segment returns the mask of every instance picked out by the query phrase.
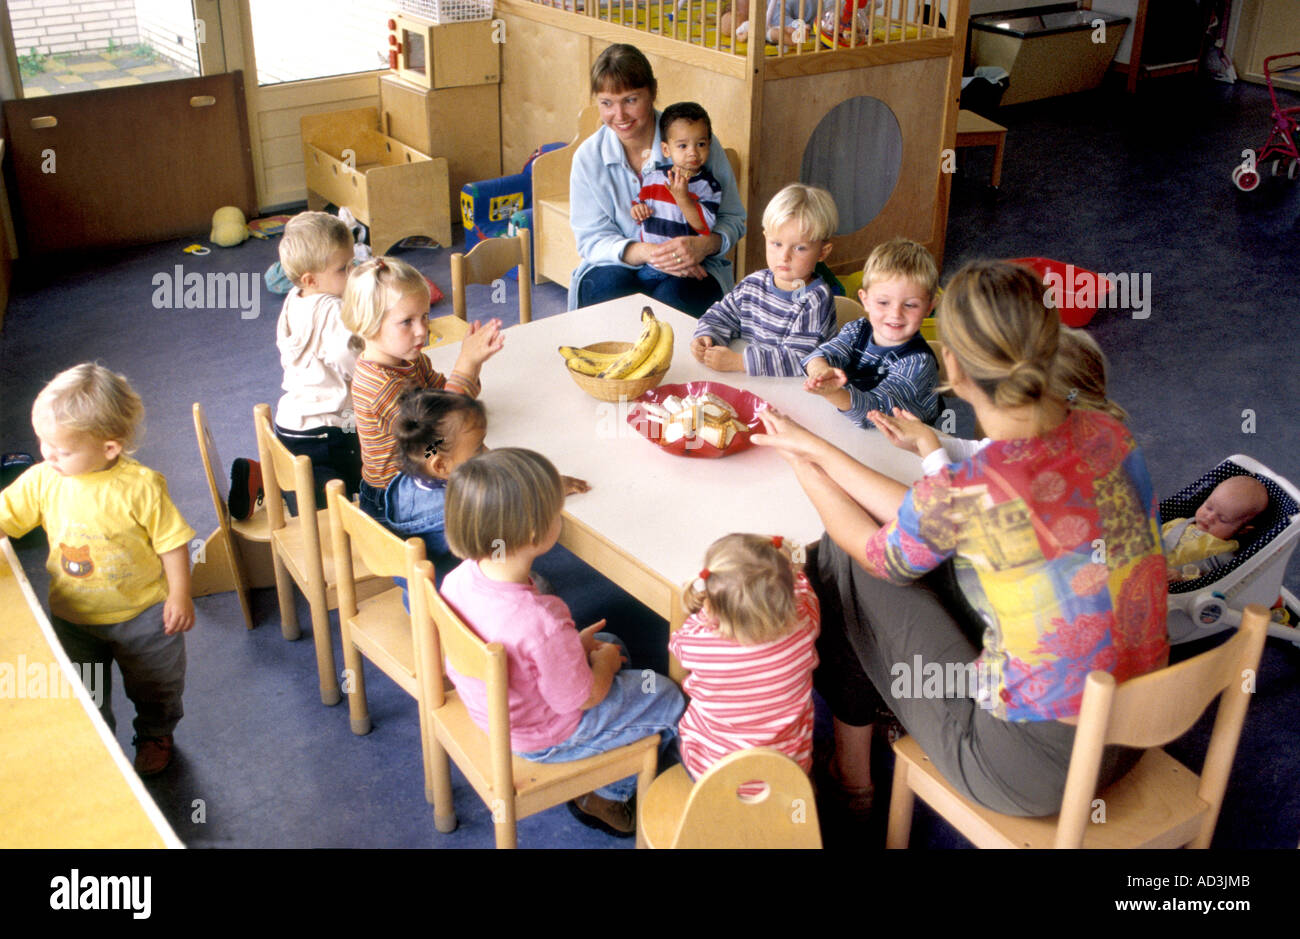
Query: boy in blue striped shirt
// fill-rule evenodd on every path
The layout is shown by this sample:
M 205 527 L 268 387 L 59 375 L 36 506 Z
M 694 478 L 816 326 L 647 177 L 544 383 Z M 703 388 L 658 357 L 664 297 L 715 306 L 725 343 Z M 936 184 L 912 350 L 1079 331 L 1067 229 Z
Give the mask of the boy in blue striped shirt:
M 818 346 L 802 363 L 806 371 L 805 390 L 824 397 L 855 423 L 865 428 L 872 426 L 868 415 L 875 410 L 892 416 L 896 407 L 906 410 L 923 422 L 932 423 L 939 418 L 938 363 L 930 347 L 919 333 L 920 323 L 934 308 L 938 283 L 938 269 L 929 251 L 918 243 L 902 237 L 877 246 L 866 261 L 859 297 L 868 316 L 845 325 L 834 338 Z
M 701 317 L 690 346 L 696 360 L 715 370 L 744 372 L 758 376 L 803 376 L 802 360 L 835 333 L 836 320 L 833 297 L 828 285 L 815 272 L 815 266 L 829 255 L 839 215 L 828 191 L 796 182 L 782 189 L 765 208 L 763 223 L 768 269 L 747 276 Z M 749 342 L 742 352 L 733 352 L 727 345 L 738 337 Z

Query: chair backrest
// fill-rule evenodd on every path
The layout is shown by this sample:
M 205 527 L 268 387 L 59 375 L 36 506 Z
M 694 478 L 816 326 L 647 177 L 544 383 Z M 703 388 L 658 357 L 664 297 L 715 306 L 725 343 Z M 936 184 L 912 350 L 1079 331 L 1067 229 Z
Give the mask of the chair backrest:
M 417 575 L 417 566 L 426 558 L 426 546 L 421 539 L 413 537 L 403 541 L 348 500 L 344 483 L 340 480 L 332 480 L 326 485 L 333 553 L 338 587 L 340 619 L 345 621 L 358 613 L 352 558 L 354 550 L 370 573 L 382 577 L 405 577 L 410 584 Z M 441 672 L 436 653 L 437 641 L 429 635 L 432 631 L 421 626 L 428 619 L 416 617 L 414 602 L 411 603 L 411 622 L 418 681 L 425 694 L 425 675 L 430 671 L 439 680 L 428 684 L 440 684 Z
M 776 750 L 760 748 L 732 753 L 715 763 L 693 787 L 671 845 L 675 848 L 818 848 L 822 847 L 816 807 L 809 778 L 794 761 Z M 744 784 L 755 782 L 762 783 L 762 792 L 752 796 L 745 794 L 755 787 Z
M 1207 848 L 1216 823 L 1267 633 L 1268 611 L 1258 605 L 1248 606 L 1238 633 L 1221 646 L 1172 666 L 1117 684 L 1111 674 L 1095 670 L 1087 676 L 1057 832 L 1056 847 L 1080 847 L 1090 817 L 1103 748 L 1107 743 L 1144 748 L 1162 745 L 1186 733 L 1216 697 L 1222 697 L 1202 772 L 1198 796 L 1211 807 L 1190 846 Z
M 445 602 L 435 587 L 433 564 L 426 560 L 417 566 L 417 578 L 411 582 L 412 612 L 419 619 L 430 618 L 434 626 L 435 646 L 433 653 L 436 661 L 444 661 L 463 677 L 484 681 L 488 701 L 489 739 L 493 777 L 493 790 L 503 797 L 513 794 L 513 760 L 510 745 L 507 654 L 499 643 L 485 643 Z M 435 710 L 444 704 L 443 685 L 438 681 L 437 687 L 428 689 L 428 701 Z
M 270 406 L 262 402 L 254 407 L 254 419 L 264 491 L 264 501 L 268 509 L 269 528 L 274 531 L 284 527 L 286 523 L 284 504 L 281 495 L 286 485 L 296 494 L 297 510 L 306 537 L 319 548 L 319 534 L 316 511 L 314 478 L 310 460 L 306 455 L 293 455 L 276 436 L 272 428 Z
M 531 238 L 528 228 L 520 228 L 516 236 L 482 239 L 468 254 L 452 253 L 450 260 L 452 283 L 453 311 L 461 320 L 467 320 L 467 308 L 465 288 L 467 284 L 490 284 L 506 275 L 514 267 L 519 266 L 518 286 L 519 292 L 519 323 L 531 322 L 531 287 L 532 283 Z
M 848 324 L 866 316 L 866 312 L 863 306 L 857 301 L 851 298 L 843 296 L 834 296 L 837 325 L 839 329 Z
M 217 451 L 216 444 L 206 420 L 205 414 L 201 404 L 196 401 L 192 407 L 195 431 L 201 460 L 216 514 L 219 528 L 228 530 L 230 526 L 230 516 L 228 507 L 229 487 L 227 478 L 217 470 L 223 465 Z
M 577 115 L 578 130 L 571 142 L 564 147 L 539 155 L 532 163 L 532 183 L 534 206 L 538 199 L 551 198 L 561 195 L 567 197 L 572 160 L 578 145 L 594 133 L 601 125 L 598 108 L 594 105 L 587 105 Z
M 348 558 L 354 550 L 371 574 L 382 577 L 408 577 L 416 564 L 426 558 L 426 547 L 421 539 L 413 537 L 404 541 L 352 503 L 347 496 L 344 482 L 336 479 L 327 483 L 326 489 L 332 529 L 337 529 L 349 551 L 335 554 L 340 558 Z

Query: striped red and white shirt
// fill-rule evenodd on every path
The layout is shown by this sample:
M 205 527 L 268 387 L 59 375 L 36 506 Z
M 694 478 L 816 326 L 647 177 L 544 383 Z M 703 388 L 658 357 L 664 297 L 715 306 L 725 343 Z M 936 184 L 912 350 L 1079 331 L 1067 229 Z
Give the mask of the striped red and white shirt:
M 814 712 L 812 697 L 812 674 L 819 661 L 814 644 L 819 632 L 819 603 L 804 573 L 798 572 L 795 585 L 796 623 L 781 639 L 755 645 L 743 645 L 719 635 L 712 620 L 697 612 L 670 636 L 669 649 L 685 669 L 691 670 L 682 687 L 692 699 L 679 724 L 679 747 L 683 763 L 694 779 L 699 779 L 715 761 L 735 751 L 757 747 L 773 747 L 796 761 L 806 772 L 811 770 Z
M 352 380 L 352 399 L 362 456 L 362 477 L 369 485 L 384 490 L 400 470 L 400 465 L 392 425 L 397 413 L 397 398 L 409 387 L 441 389 L 477 397 L 480 390 L 478 382 L 454 372 L 447 378 L 434 370 L 428 358 L 421 353 L 415 362 L 396 367 L 364 359 L 358 360 Z

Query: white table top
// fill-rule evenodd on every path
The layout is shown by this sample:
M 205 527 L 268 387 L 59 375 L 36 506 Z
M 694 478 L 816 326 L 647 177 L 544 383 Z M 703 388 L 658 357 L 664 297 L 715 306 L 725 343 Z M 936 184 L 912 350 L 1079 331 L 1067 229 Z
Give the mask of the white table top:
M 504 349 L 483 365 L 481 399 L 488 411 L 488 447 L 521 446 L 545 454 L 563 474 L 588 480 L 593 491 L 567 498 L 564 511 L 631 555 L 648 571 L 675 585 L 686 582 L 699 571 L 708 544 L 731 531 L 781 535 L 796 542 L 812 543 L 825 529 L 783 457 L 760 446 L 718 459 L 689 458 L 665 453 L 626 423 L 626 406 L 596 401 L 571 380 L 557 346 L 634 340 L 640 331 L 640 310 L 647 305 L 675 330 L 675 352 L 664 385 L 711 379 L 750 391 L 877 470 L 908 483 L 920 476 L 920 460 L 890 445 L 877 431 L 857 428 L 826 400 L 805 391 L 797 378 L 762 378 L 712 371 L 693 359 L 688 348 L 697 320 L 640 294 L 508 328 Z M 459 350 L 459 343 L 429 351 L 434 367 L 448 374 Z

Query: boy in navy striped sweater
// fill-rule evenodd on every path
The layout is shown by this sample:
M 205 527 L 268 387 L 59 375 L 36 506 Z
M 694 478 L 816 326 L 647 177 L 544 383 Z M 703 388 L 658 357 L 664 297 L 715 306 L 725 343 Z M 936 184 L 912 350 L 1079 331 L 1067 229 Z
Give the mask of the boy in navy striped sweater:
M 939 418 L 938 362 L 918 329 L 935 304 L 938 274 L 934 259 L 924 245 L 899 237 L 876 247 L 867 260 L 859 296 L 868 316 L 845 325 L 833 339 L 820 345 L 802 361 L 807 374 L 805 390 L 825 397 L 858 426 L 871 427 L 869 414 L 876 410 L 892 416 L 898 407 L 928 424 Z
M 824 189 L 796 183 L 783 188 L 765 208 L 763 223 L 768 269 L 749 275 L 702 316 L 690 346 L 696 360 L 717 371 L 740 371 L 759 376 L 803 376 L 802 360 L 835 334 L 836 322 L 833 297 L 829 287 L 815 272 L 816 264 L 828 257 L 839 218 L 831 195 Z M 727 345 L 738 337 L 749 342 L 742 352 L 733 352 Z

